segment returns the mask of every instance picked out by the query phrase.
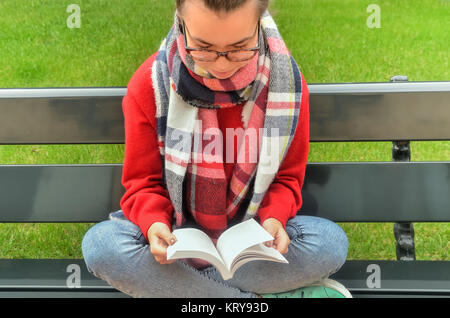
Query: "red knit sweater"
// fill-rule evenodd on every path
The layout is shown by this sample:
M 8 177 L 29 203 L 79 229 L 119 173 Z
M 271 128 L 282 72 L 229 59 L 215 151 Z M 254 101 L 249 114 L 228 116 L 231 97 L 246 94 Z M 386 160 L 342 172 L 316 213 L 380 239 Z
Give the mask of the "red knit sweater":
M 170 200 L 168 190 L 162 186 L 162 165 L 158 146 L 155 115 L 156 109 L 151 74 L 151 66 L 158 52 L 154 52 L 136 71 L 129 82 L 122 106 L 124 116 L 125 134 L 125 154 L 123 166 L 122 183 L 126 191 L 120 202 L 121 208 L 125 216 L 140 228 L 148 242 L 147 232 L 149 227 L 155 222 L 162 222 L 171 227 L 174 209 Z M 261 225 L 267 218 L 276 218 L 285 226 L 288 219 L 294 217 L 302 205 L 301 188 L 303 184 L 309 147 L 309 92 L 302 74 L 302 96 L 300 118 L 294 138 L 275 178 L 265 195 L 258 211 L 258 215 Z M 233 128 L 242 127 L 241 113 L 243 104 L 239 106 L 218 110 L 219 127 L 225 138 L 226 134 L 225 128 Z M 229 182 L 233 168 L 234 163 L 228 163 L 224 160 L 225 172 Z M 237 155 L 236 146 L 237 142 L 234 142 L 235 148 L 234 154 Z M 224 145 L 224 157 L 226 154 Z

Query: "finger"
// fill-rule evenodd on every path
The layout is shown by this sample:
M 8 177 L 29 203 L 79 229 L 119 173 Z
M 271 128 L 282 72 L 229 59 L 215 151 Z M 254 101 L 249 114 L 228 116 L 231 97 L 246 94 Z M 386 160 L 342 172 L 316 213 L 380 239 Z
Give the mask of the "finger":
M 160 254 L 158 253 L 159 254 L 154 254 L 154 257 L 157 262 L 161 264 L 171 264 L 177 261 L 177 259 L 169 260 L 167 260 L 167 253 Z
M 156 261 L 161 264 L 171 264 L 177 261 L 177 259 L 175 259 L 167 260 L 167 255 L 165 255 L 167 254 L 155 257 Z
M 277 247 L 277 249 L 280 253 L 285 254 L 288 252 L 288 247 L 290 243 L 290 241 L 289 236 L 285 233 L 280 233 L 277 237 L 275 243 Z
M 159 263 L 163 265 L 167 264 L 171 264 L 175 262 L 177 260 L 168 260 L 164 257 L 159 257 L 154 259 Z
M 267 226 L 265 229 L 274 239 L 276 236 L 276 230 L 271 227 Z M 269 240 L 271 241 L 266 241 L 264 244 L 268 247 L 273 247 L 274 245 L 274 240 Z
M 156 261 L 161 264 L 170 264 L 174 263 L 177 259 L 171 260 L 167 260 L 167 243 L 162 239 L 155 236 L 154 236 L 152 240 L 151 241 L 152 245 L 150 245 L 151 253 L 153 254 Z
M 174 260 L 166 260 L 166 264 L 171 264 L 177 261 L 177 259 L 172 259 Z
M 158 263 L 163 265 L 168 264 L 169 264 L 169 261 L 166 260 L 164 256 L 160 257 L 155 257 L 155 259 Z
M 155 236 L 154 235 L 151 239 L 150 244 L 150 248 L 151 252 L 155 257 L 155 259 L 158 258 L 157 261 L 160 261 L 158 260 L 166 257 L 166 243 L 162 240 Z

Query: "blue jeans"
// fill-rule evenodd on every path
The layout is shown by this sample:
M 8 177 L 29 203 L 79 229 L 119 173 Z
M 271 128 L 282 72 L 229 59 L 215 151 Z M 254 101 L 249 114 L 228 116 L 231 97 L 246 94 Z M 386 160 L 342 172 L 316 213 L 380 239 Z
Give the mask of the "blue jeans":
M 305 286 L 328 277 L 338 271 L 345 262 L 348 248 L 348 240 L 344 231 L 335 223 L 326 219 L 312 216 L 296 216 L 287 222 L 286 231 L 290 238 L 289 252 L 285 256 L 289 264 L 266 261 L 252 261 L 239 268 L 232 279 L 224 281 L 218 271 L 212 266 L 199 270 L 180 260 L 168 265 L 158 264 L 151 253 L 149 245 L 139 227 L 124 217 L 123 212 L 119 210 L 110 214 L 110 219 L 96 224 L 87 231 L 82 242 L 82 250 L 85 262 L 90 273 L 104 280 L 113 287 L 133 297 L 176 297 L 205 298 L 209 297 L 224 298 L 238 297 L 243 298 L 257 297 L 257 294 L 283 292 Z

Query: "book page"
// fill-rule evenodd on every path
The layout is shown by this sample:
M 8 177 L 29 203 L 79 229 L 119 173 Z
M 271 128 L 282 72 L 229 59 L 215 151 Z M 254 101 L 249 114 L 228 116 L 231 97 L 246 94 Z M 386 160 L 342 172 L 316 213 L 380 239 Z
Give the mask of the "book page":
M 251 261 L 258 260 L 265 260 L 284 263 L 289 263 L 287 260 L 279 251 L 274 248 L 265 246 L 262 242 L 259 244 L 251 247 L 247 249 L 237 256 L 234 260 L 231 266 L 232 267 L 231 272 L 233 274 L 240 267 L 246 263 Z
M 178 251 L 191 251 L 193 255 L 197 252 L 203 252 L 212 255 L 220 260 L 221 258 L 209 236 L 205 233 L 200 230 L 193 228 L 186 228 L 182 229 L 176 229 L 171 233 L 177 238 L 177 242 L 167 248 L 167 258 L 168 258 Z M 195 258 L 196 256 L 190 256 Z
M 177 242 L 167 248 L 167 260 L 183 258 L 200 258 L 206 260 L 216 267 L 223 276 L 226 276 L 230 273 L 225 273 L 226 269 L 221 257 L 208 235 L 200 230 L 193 228 L 185 228 L 181 229 L 177 229 L 172 232 L 177 239 Z
M 246 249 L 252 246 L 268 241 L 273 240 L 273 238 L 258 222 L 253 219 L 249 219 L 234 226 L 225 231 L 219 238 L 217 242 L 217 248 L 228 270 L 231 270 L 231 265 L 236 256 Z

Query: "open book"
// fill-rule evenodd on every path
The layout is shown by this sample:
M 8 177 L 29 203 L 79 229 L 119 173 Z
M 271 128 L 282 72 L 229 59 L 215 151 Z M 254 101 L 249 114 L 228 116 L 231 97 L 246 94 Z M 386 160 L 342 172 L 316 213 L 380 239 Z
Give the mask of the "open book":
M 232 278 L 236 270 L 247 262 L 255 260 L 263 260 L 288 263 L 284 256 L 274 248 L 265 246 L 263 243 L 274 239 L 268 232 L 253 219 L 249 219 L 230 228 L 221 234 L 217 241 L 216 247 L 207 234 L 200 230 L 192 228 L 175 229 L 172 234 L 177 238 L 177 242 L 167 248 L 167 259 L 192 258 L 200 258 L 206 260 L 217 268 L 225 281 Z

